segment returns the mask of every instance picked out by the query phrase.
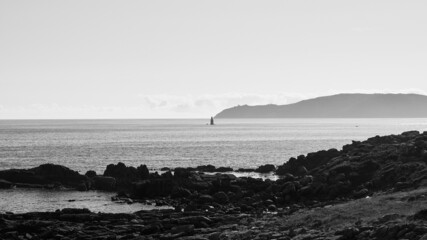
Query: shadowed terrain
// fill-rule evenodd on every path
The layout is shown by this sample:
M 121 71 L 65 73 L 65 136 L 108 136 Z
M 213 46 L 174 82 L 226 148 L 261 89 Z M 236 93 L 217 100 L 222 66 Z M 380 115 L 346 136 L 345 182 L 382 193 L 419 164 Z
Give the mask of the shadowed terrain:
M 283 105 L 270 105 L 248 106 L 249 105 L 238 106 L 226 109 L 216 115 L 216 118 L 422 118 L 427 117 L 427 96 L 415 94 L 338 94 L 340 95 L 327 96 L 301 101 L 293 104 Z

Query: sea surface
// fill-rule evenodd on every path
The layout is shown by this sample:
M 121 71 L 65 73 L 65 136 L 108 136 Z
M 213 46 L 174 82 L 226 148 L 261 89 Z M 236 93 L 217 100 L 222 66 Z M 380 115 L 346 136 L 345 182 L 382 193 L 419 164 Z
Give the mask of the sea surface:
M 0 169 L 21 168 L 32 168 L 44 163 L 54 163 L 64 165 L 81 173 L 92 169 L 101 175 L 108 164 L 122 162 L 131 166 L 147 165 L 150 169 L 157 170 L 163 167 L 185 167 L 212 164 L 216 166 L 229 166 L 235 168 L 252 168 L 269 163 L 279 165 L 285 163 L 289 158 L 315 151 L 332 148 L 341 149 L 343 145 L 348 144 L 353 140 L 363 140 L 378 135 L 398 134 L 410 130 L 427 131 L 427 119 L 217 119 L 214 126 L 207 125 L 208 119 L 188 119 L 184 120 L 0 120 Z M 9 189 L 0 191 L 0 212 L 52 211 L 68 207 L 87 208 L 95 212 L 132 212 L 156 207 L 138 203 L 132 205 L 116 203 L 110 200 L 113 194 L 95 191 L 84 192 L 31 189 Z
M 32 212 L 53 212 L 58 209 L 69 208 L 86 208 L 94 212 L 119 213 L 131 213 L 142 210 L 162 209 L 171 208 L 166 206 L 158 207 L 157 206 L 140 203 L 135 203 L 131 204 L 114 202 L 110 198 L 116 194 L 112 193 L 99 191 L 88 191 L 84 192 L 67 190 L 30 189 L 0 189 L 0 213 L 5 212 L 21 213 Z
M 208 164 L 238 168 L 249 168 L 268 163 L 279 165 L 285 163 L 289 158 L 315 151 L 332 148 L 341 149 L 343 145 L 348 144 L 353 140 L 363 140 L 376 135 L 398 134 L 404 131 L 412 130 L 427 131 L 427 119 L 217 119 L 214 126 L 207 125 L 208 119 L 187 119 L 183 120 L 0 120 L 0 169 L 35 167 L 44 163 L 54 163 L 64 165 L 83 174 L 89 169 L 102 174 L 108 164 L 120 162 L 133 166 L 145 164 L 151 169 L 157 170 L 163 167 L 187 167 Z

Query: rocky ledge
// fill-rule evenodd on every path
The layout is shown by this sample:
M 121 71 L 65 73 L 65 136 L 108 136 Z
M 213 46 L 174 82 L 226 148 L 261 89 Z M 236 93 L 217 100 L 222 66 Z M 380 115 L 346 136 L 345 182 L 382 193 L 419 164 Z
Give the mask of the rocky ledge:
M 163 210 L 141 211 L 130 214 L 117 214 L 93 213 L 86 209 L 64 209 L 53 212 L 40 212 L 20 214 L 5 213 L 0 215 L 0 239 L 135 239 L 187 239 L 210 240 L 233 239 L 261 239 L 304 240 L 314 239 L 347 240 L 360 239 L 385 240 L 394 239 L 427 240 L 427 188 L 412 191 L 375 195 L 371 198 L 361 199 L 338 204 L 326 205 L 322 207 L 309 208 L 296 205 L 285 208 L 280 208 L 273 212 L 263 212 L 247 214 L 236 211 L 226 211 L 226 208 L 203 211 L 187 211 Z

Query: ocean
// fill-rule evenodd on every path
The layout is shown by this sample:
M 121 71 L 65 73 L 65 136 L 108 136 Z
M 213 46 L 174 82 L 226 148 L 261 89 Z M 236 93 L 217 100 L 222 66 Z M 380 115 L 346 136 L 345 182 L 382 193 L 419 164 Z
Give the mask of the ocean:
M 171 119 L 151 120 L 0 120 L 0 169 L 21 168 L 32 168 L 44 163 L 54 163 L 63 165 L 83 173 L 91 169 L 102 174 L 108 164 L 121 162 L 131 166 L 146 164 L 151 170 L 158 170 L 163 167 L 192 167 L 208 164 L 238 168 L 252 168 L 269 163 L 279 165 L 285 163 L 289 158 L 315 151 L 332 148 L 341 149 L 343 145 L 348 144 L 353 140 L 363 140 L 376 135 L 398 134 L 404 131 L 414 130 L 423 131 L 427 130 L 427 119 L 216 119 L 214 126 L 207 125 L 210 119 Z

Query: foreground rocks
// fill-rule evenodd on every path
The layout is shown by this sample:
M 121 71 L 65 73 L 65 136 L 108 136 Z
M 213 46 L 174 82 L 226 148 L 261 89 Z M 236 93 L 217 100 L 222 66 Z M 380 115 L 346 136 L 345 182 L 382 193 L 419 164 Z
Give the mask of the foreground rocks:
M 276 212 L 269 212 L 254 214 L 244 214 L 236 212 L 224 212 L 220 210 L 206 211 L 192 211 L 184 212 L 171 210 L 143 211 L 130 214 L 119 214 L 93 213 L 86 209 L 62 209 L 55 212 L 43 212 L 19 214 L 6 213 L 0 215 L 0 239 L 139 239 L 197 239 L 202 240 L 231 239 L 263 239 L 300 240 L 304 239 L 369 240 L 409 239 L 414 240 L 427 239 L 427 208 L 410 215 L 388 214 L 372 220 L 366 221 L 361 220 L 353 222 L 343 219 L 341 224 L 330 227 L 325 217 L 323 222 L 313 217 L 303 221 L 297 219 L 304 213 L 289 209 L 280 209 Z M 313 209 L 313 216 L 318 216 L 323 209 Z
M 21 187 L 69 187 L 84 191 L 93 189 L 118 192 L 116 200 L 125 198 L 126 202 L 155 200 L 156 204 L 173 206 L 175 210 L 144 212 L 129 214 L 97 214 L 84 210 L 64 210 L 53 213 L 4 214 L 0 216 L 0 239 L 172 239 L 176 238 L 199 239 L 427 239 L 426 230 L 427 211 L 422 209 L 407 216 L 412 208 L 396 215 L 377 216 L 375 221 L 354 220 L 339 228 L 327 227 L 321 217 L 315 221 L 311 215 L 296 225 L 304 211 L 351 203 L 379 193 L 390 194 L 424 188 L 427 183 L 427 133 L 412 131 L 399 135 L 379 136 L 344 146 L 342 150 L 330 149 L 292 158 L 281 166 L 267 164 L 254 169 L 241 169 L 237 171 L 252 171 L 260 173 L 274 172 L 281 177 L 277 180 L 237 177 L 230 172 L 234 169 L 209 165 L 190 168 L 163 169 L 162 173 L 150 173 L 144 164 L 136 168 L 121 163 L 108 165 L 102 176 L 90 170 L 84 175 L 59 165 L 47 164 L 31 169 L 10 170 L 0 171 L 0 188 Z M 415 195 L 404 201 L 426 209 L 424 195 Z M 389 209 L 402 209 L 401 201 Z M 352 218 L 348 212 L 344 219 Z M 290 224 L 287 219 L 294 219 Z M 376 208 L 383 207 L 377 203 Z M 321 213 L 327 210 L 317 210 Z

